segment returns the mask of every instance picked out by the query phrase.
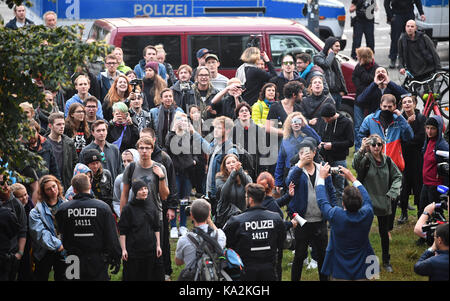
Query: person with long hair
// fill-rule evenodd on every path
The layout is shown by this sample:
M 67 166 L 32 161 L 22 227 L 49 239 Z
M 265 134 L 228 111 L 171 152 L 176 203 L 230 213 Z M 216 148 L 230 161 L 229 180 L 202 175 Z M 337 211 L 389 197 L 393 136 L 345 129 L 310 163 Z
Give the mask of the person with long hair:
M 361 47 L 356 50 L 356 56 L 358 62 L 354 69 L 352 73 L 352 81 L 355 85 L 356 91 L 355 99 L 372 83 L 375 76 L 375 71 L 379 66 L 374 59 L 374 54 L 371 48 L 367 47 Z M 356 139 L 362 122 L 366 114 L 370 109 L 366 106 L 359 104 L 355 101 L 354 104 L 354 118 L 353 116 L 355 139 L 355 151 L 358 150 L 361 144 L 361 139 Z
M 278 99 L 278 93 L 276 85 L 273 83 L 266 83 L 261 89 L 258 101 L 253 104 L 252 109 L 252 119 L 256 125 L 261 127 L 265 127 L 266 122 L 267 118 L 271 105 L 275 103 Z
M 383 150 L 385 146 L 383 139 L 377 134 L 373 134 L 368 137 L 362 139 L 362 144 L 360 150 L 355 153 L 352 164 L 358 175 L 358 179 L 364 186 L 369 194 L 373 207 L 374 214 L 377 215 L 379 232 L 381 240 L 383 268 L 388 272 L 394 272 L 390 262 L 389 243 L 389 232 L 391 225 L 390 221 L 393 208 L 393 203 L 396 202 L 400 194 L 402 179 L 402 174 L 392 159 L 384 154 Z
M 129 83 L 127 76 L 122 74 L 117 76 L 108 92 L 103 101 L 103 106 L 102 104 L 104 119 L 108 121 L 113 120 L 113 110 L 112 108 L 115 103 L 120 102 L 125 102 L 128 98 L 132 91 L 132 87 Z
M 280 187 L 285 187 L 284 180 L 291 167 L 291 160 L 299 151 L 300 144 L 304 139 L 306 137 L 311 137 L 317 141 L 317 145 L 321 143 L 321 139 L 314 129 L 309 126 L 305 117 L 299 112 L 294 112 L 289 114 L 284 123 L 283 128 L 283 139 L 280 146 L 275 171 L 275 184 L 279 191 Z
M 216 196 L 218 200 L 216 220 L 215 222 L 218 227 L 221 228 L 231 216 L 240 213 L 246 209 L 245 187 L 248 183 L 252 183 L 252 179 L 243 169 L 238 157 L 234 154 L 229 154 L 224 157 L 220 166 L 220 170 L 216 175 Z
M 73 103 L 70 107 L 66 118 L 65 125 L 64 134 L 73 139 L 74 141 L 76 150 L 79 155 L 82 149 L 92 141 L 92 138 L 88 123 L 87 122 L 85 109 L 83 105 L 78 103 Z
M 193 155 L 193 138 L 190 131 L 191 127 L 187 115 L 181 112 L 176 112 L 174 118 L 172 129 L 168 132 L 166 140 L 166 146 L 167 152 L 172 159 L 176 175 L 177 190 L 180 201 L 180 226 L 179 233 L 181 237 L 187 233 L 185 209 L 188 203 L 192 187 L 192 181 L 194 169 L 199 161 L 197 155 Z M 171 220 L 171 238 L 178 238 L 178 233 L 176 219 L 176 211 L 175 213 L 175 218 Z
M 158 62 L 154 62 L 150 61 L 145 66 L 145 75 L 143 79 L 142 86 L 143 84 L 142 91 L 148 105 L 148 110 L 151 110 L 152 108 L 159 107 L 162 101 L 161 96 L 161 91 L 166 88 L 167 88 L 167 84 L 165 80 L 158 74 L 159 66 Z
M 240 79 L 243 85 L 245 85 L 245 89 L 242 96 L 246 102 L 252 105 L 257 101 L 258 95 L 263 85 L 269 81 L 273 77 L 278 76 L 273 65 L 268 56 L 265 52 L 261 52 L 259 48 L 255 47 L 250 47 L 245 49 L 240 58 L 244 63 L 237 69 L 236 73 L 236 77 Z M 267 65 L 269 72 L 261 69 L 256 65 L 261 57 Z
M 42 281 L 48 281 L 50 271 L 53 267 L 54 273 L 54 278 L 57 282 L 65 280 L 65 275 L 66 267 L 63 254 L 64 248 L 61 239 L 58 234 L 54 219 L 56 213 L 60 206 L 65 200 L 63 196 L 63 189 L 59 180 L 54 175 L 46 175 L 39 179 L 38 187 L 38 192 L 39 200 L 35 207 L 31 211 L 29 217 L 29 229 L 32 240 L 33 257 L 35 265 L 34 276 L 35 280 Z
M 406 141 L 401 140 L 402 152 L 405 163 L 405 169 L 403 170 L 402 187 L 400 198 L 401 215 L 398 221 L 399 224 L 403 224 L 408 220 L 409 196 L 412 192 L 414 196 L 414 204 L 419 206 L 420 196 L 423 183 L 422 179 L 423 157 L 422 150 L 425 140 L 425 129 L 426 117 L 416 108 L 417 104 L 417 98 L 413 95 L 407 94 L 402 97 L 402 104 L 403 116 L 411 127 L 414 133 L 413 139 Z M 418 218 L 420 217 L 420 213 L 418 209 Z

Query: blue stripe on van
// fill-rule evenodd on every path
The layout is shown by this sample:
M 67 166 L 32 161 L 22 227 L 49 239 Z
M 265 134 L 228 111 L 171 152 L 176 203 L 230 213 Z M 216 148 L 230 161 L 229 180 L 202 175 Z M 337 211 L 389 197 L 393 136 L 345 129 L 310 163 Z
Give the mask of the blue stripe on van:
M 449 5 L 449 0 L 422 0 L 422 5 L 427 7 L 436 6 L 442 6 L 444 7 Z

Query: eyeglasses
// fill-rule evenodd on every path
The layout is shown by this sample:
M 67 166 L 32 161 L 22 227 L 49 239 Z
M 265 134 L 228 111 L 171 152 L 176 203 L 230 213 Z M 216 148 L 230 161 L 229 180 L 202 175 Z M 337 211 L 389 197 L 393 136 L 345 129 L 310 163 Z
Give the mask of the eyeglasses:
M 372 143 L 372 145 L 371 143 L 372 147 L 377 147 L 375 146 L 381 147 L 384 145 L 381 143 Z
M 91 109 L 95 109 L 98 107 L 96 106 L 86 106 L 86 108 Z
M 288 65 L 292 65 L 295 63 L 292 61 L 286 61 L 281 64 Z
M 115 65 L 118 63 L 114 62 L 108 62 L 104 64 L 108 65 Z
M 79 113 L 77 114 L 83 113 L 84 115 L 85 111 L 76 111 L 73 113 Z
M 139 147 L 138 150 L 143 151 L 149 151 L 154 149 L 151 147 Z

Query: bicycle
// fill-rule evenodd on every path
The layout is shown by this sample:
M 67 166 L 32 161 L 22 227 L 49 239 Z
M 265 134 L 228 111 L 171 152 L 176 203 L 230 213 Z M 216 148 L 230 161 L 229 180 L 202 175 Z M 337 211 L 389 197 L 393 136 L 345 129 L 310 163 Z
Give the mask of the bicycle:
M 449 76 L 448 71 L 442 70 L 435 73 L 429 78 L 423 81 L 413 80 L 413 76 L 406 70 L 407 75 L 405 80 L 404 87 L 411 93 L 419 97 L 424 101 L 424 107 L 422 113 L 424 116 L 429 117 L 432 111 L 436 115 L 449 119 L 449 92 L 448 94 L 449 86 Z

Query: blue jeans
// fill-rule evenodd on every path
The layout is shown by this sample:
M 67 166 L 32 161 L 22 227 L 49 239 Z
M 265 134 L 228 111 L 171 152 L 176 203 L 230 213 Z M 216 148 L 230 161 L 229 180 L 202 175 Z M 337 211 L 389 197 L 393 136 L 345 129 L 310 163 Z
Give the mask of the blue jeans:
M 342 175 L 337 175 L 333 174 L 332 176 L 333 186 L 335 187 L 336 193 L 337 205 L 342 208 L 342 195 L 344 190 L 345 182 L 345 177 Z M 329 162 L 329 163 L 331 167 L 335 167 L 342 166 L 346 168 L 347 164 L 346 160 L 339 160 L 337 161 Z
M 189 199 L 192 188 L 192 186 L 191 182 L 189 178 L 183 175 L 177 175 L 176 178 L 177 187 L 179 196 L 180 202 L 184 199 Z M 180 203 L 180 226 L 182 226 L 186 227 L 186 220 L 185 209 L 187 205 L 181 205 Z M 177 214 L 175 210 L 175 218 L 171 220 L 171 226 L 172 228 L 177 227 Z
M 342 100 L 342 95 L 341 97 L 340 93 L 331 93 L 332 96 L 335 102 L 336 111 L 338 111 L 340 107 Z
M 358 139 L 358 133 L 361 125 L 364 119 L 364 109 L 357 105 L 354 105 L 354 114 L 353 118 L 354 128 L 354 136 L 355 148 L 355 152 L 357 152 L 361 146 L 361 141 L 362 140 Z

